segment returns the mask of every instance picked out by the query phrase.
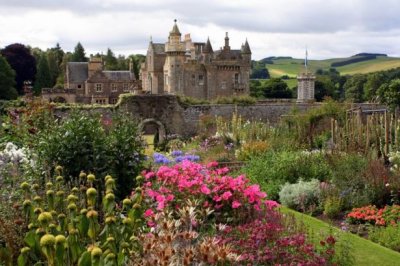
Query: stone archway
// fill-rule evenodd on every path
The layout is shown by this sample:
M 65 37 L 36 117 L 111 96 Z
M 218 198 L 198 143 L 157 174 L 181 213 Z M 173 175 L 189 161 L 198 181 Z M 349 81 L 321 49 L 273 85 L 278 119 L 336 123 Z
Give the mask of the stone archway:
M 153 134 L 157 134 L 158 140 L 158 144 L 160 144 L 164 142 L 166 137 L 166 133 L 165 126 L 159 121 L 155 119 L 149 118 L 151 119 L 144 119 L 139 125 L 139 132 L 146 134 L 147 133 Z

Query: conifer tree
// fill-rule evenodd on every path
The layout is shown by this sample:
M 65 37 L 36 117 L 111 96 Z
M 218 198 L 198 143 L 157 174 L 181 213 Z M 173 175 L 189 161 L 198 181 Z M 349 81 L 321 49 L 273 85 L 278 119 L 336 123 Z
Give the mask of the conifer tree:
M 0 99 L 9 100 L 16 99 L 18 96 L 18 94 L 14 86 L 15 86 L 15 73 L 4 57 L 0 55 Z
M 34 84 L 34 94 L 38 96 L 41 92 L 42 88 L 47 88 L 52 87 L 52 81 L 48 62 L 46 54 L 42 54 L 40 57 L 39 62 L 37 66 L 37 69 L 36 80 Z
M 74 49 L 74 51 L 71 58 L 72 62 L 86 62 L 87 60 L 87 59 L 85 55 L 85 51 L 81 43 L 79 42 L 78 42 Z

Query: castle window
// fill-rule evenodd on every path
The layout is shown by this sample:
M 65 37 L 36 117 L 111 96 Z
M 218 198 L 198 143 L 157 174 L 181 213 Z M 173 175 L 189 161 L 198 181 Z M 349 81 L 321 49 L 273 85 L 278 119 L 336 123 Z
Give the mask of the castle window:
M 117 84 L 113 83 L 112 85 L 111 83 L 111 90 L 112 92 L 116 92 L 117 90 Z
M 199 75 L 198 78 L 198 84 L 200 85 L 204 85 L 204 76 L 203 75 Z
M 77 87 L 78 88 L 80 89 L 82 86 L 81 84 L 78 84 Z
M 97 104 L 106 104 L 106 99 L 96 99 L 95 102 Z
M 129 91 L 129 84 L 125 83 L 123 85 L 123 91 L 125 92 Z
M 98 83 L 96 85 L 95 83 L 95 88 L 96 92 L 102 92 L 103 88 L 102 84 L 103 85 L 104 84 Z
M 237 84 L 239 84 L 239 76 L 240 78 L 239 73 L 235 73 L 234 79 L 234 83 Z
M 110 100 L 110 104 L 116 104 L 118 100 L 117 98 L 111 98 Z
M 221 84 L 221 89 L 226 89 L 226 81 L 222 81 Z

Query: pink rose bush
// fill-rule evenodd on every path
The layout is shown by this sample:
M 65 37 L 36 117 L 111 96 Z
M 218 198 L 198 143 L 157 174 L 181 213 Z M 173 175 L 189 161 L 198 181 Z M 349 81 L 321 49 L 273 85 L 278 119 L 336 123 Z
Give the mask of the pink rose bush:
M 266 201 L 266 193 L 261 191 L 259 185 L 254 184 L 250 184 L 248 179 L 243 175 L 236 177 L 228 176 L 228 168 L 217 168 L 215 163 L 209 164 L 205 166 L 201 164 L 185 160 L 181 163 L 171 166 L 161 166 L 155 172 L 151 171 L 144 173 L 145 180 L 144 189 L 144 193 L 147 198 L 154 202 L 154 210 L 161 211 L 165 208 L 176 208 L 182 205 L 186 200 L 191 199 L 200 201 L 202 206 L 212 209 L 216 218 L 223 222 L 222 216 L 236 219 L 247 217 L 255 211 L 266 207 L 270 209 L 278 205 L 275 201 Z

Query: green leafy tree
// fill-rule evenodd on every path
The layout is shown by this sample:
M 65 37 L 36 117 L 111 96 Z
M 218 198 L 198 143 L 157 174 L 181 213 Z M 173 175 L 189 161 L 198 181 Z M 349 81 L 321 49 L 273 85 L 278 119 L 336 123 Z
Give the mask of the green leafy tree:
M 336 98 L 335 87 L 334 83 L 332 81 L 329 76 L 318 76 L 315 82 L 315 98 L 317 101 L 321 101 L 326 97 Z
M 283 79 L 277 78 L 273 78 L 268 80 L 263 84 L 262 90 L 263 92 L 263 96 L 266 98 L 291 98 L 292 96 L 292 92 L 288 87 L 287 83 L 282 80 Z
M 22 44 L 15 43 L 7 46 L 1 51 L 1 55 L 4 56 L 8 63 L 15 72 L 16 76 L 15 75 L 17 93 L 18 92 L 21 96 L 24 92 L 23 87 L 24 86 L 24 81 L 30 81 L 34 82 L 36 73 L 36 61 L 34 57 L 28 48 Z
M 80 42 L 78 42 L 78 43 L 75 47 L 71 57 L 71 61 L 76 62 L 86 62 L 87 60 L 85 53 L 85 52 L 84 48 Z
M 57 56 L 55 52 L 51 50 L 48 50 L 46 54 L 47 54 L 47 58 L 50 74 L 51 82 L 51 86 L 52 88 L 55 84 L 60 72 L 60 65 L 58 65 L 58 63 Z
M 353 102 L 362 102 L 364 99 L 364 86 L 366 82 L 366 76 L 361 74 L 356 74 L 348 79 L 344 85 L 345 97 L 346 100 L 349 100 Z
M 386 78 L 384 74 L 377 72 L 379 73 L 374 73 L 370 74 L 367 76 L 367 80 L 365 84 L 365 94 L 366 100 L 371 101 L 369 100 L 374 100 L 375 97 L 376 99 L 378 89 L 386 82 Z
M 37 96 L 41 93 L 41 89 L 44 88 L 48 88 L 52 86 L 52 80 L 48 62 L 46 54 L 42 54 L 41 58 L 40 56 L 39 62 L 37 68 L 36 80 L 34 84 L 34 92 Z
M 393 111 L 396 107 L 400 107 L 400 79 L 395 79 L 388 82 L 390 83 L 385 83 L 379 87 L 377 93 L 381 102 L 382 103 L 387 104 Z
M 7 61 L 4 57 L 0 55 L 0 99 L 9 100 L 16 99 L 18 95 L 18 94 L 15 88 L 14 89 L 15 83 L 15 73 L 13 69 L 10 66 Z

